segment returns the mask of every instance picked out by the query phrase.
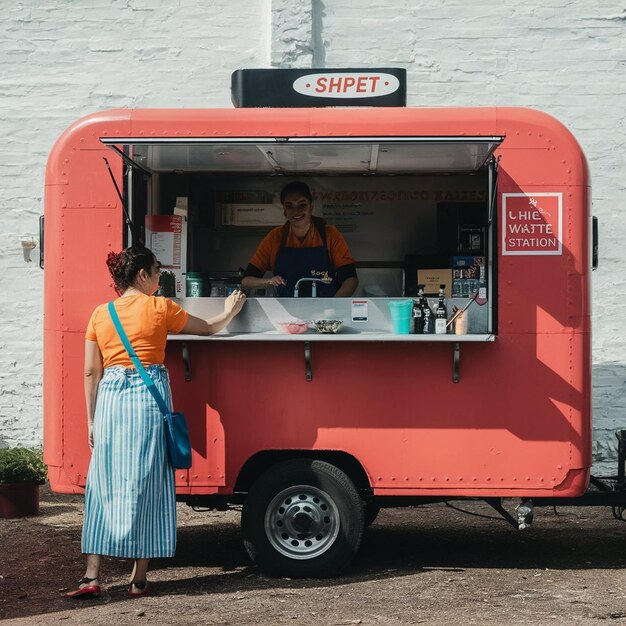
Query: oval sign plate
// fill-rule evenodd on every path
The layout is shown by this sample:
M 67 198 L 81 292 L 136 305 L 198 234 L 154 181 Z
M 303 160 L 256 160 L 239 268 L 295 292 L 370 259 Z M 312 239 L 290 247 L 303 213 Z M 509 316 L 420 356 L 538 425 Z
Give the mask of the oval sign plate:
M 307 96 L 329 98 L 368 98 L 385 96 L 395 92 L 400 87 L 399 79 L 388 73 L 351 72 L 343 73 L 317 73 L 304 75 L 294 81 L 293 88 L 296 92 Z

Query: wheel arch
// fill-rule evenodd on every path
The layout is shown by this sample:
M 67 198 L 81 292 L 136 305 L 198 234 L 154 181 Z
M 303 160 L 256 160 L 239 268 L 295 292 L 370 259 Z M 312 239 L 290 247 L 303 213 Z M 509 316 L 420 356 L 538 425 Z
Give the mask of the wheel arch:
M 265 471 L 277 464 L 289 460 L 303 458 L 324 461 L 340 469 L 350 478 L 361 495 L 372 495 L 372 489 L 371 482 L 366 471 L 357 458 L 347 452 L 334 450 L 265 450 L 256 453 L 245 462 L 238 475 L 235 484 L 234 491 L 240 493 L 247 493 L 255 480 Z

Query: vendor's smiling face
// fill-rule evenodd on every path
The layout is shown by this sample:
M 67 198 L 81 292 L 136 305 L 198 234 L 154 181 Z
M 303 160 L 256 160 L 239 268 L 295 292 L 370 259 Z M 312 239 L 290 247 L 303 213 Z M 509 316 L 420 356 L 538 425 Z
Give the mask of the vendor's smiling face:
M 296 192 L 285 195 L 283 206 L 285 215 L 290 224 L 297 226 L 307 226 L 311 223 L 312 206 L 308 199 L 303 194 Z

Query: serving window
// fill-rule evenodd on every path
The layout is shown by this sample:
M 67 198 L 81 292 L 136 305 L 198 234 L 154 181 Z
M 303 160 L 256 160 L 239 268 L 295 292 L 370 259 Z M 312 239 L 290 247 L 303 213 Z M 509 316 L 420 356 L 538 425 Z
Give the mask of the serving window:
M 285 220 L 278 196 L 283 186 L 294 179 L 306 182 L 314 195 L 313 212 L 340 229 L 357 263 L 359 287 L 353 298 L 393 298 L 416 295 L 419 284 L 427 284 L 427 295 L 433 296 L 434 285 L 446 284 L 446 297 L 460 303 L 479 288 L 488 304 L 480 330 L 492 333 L 494 296 L 496 287 L 494 221 L 496 163 L 492 155 L 502 137 L 366 137 L 362 138 L 218 139 L 172 139 L 102 138 L 126 163 L 125 197 L 133 222 L 142 228 L 147 216 L 186 212 L 187 225 L 185 271 L 205 274 L 210 282 L 236 283 L 241 269 L 245 267 L 265 233 Z M 274 295 L 260 290 L 250 295 L 260 297 Z

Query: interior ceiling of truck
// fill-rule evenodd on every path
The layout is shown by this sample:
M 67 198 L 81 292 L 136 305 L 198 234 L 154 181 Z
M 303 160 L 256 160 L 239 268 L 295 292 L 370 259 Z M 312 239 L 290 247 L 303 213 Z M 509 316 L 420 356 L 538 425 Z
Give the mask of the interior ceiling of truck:
M 147 173 L 201 173 L 275 175 L 306 174 L 322 175 L 345 174 L 381 175 L 404 174 L 443 174 L 472 173 L 482 169 L 504 137 L 402 137 L 251 139 L 231 139 L 113 138 L 103 137 L 100 141 L 113 149 L 130 165 Z

